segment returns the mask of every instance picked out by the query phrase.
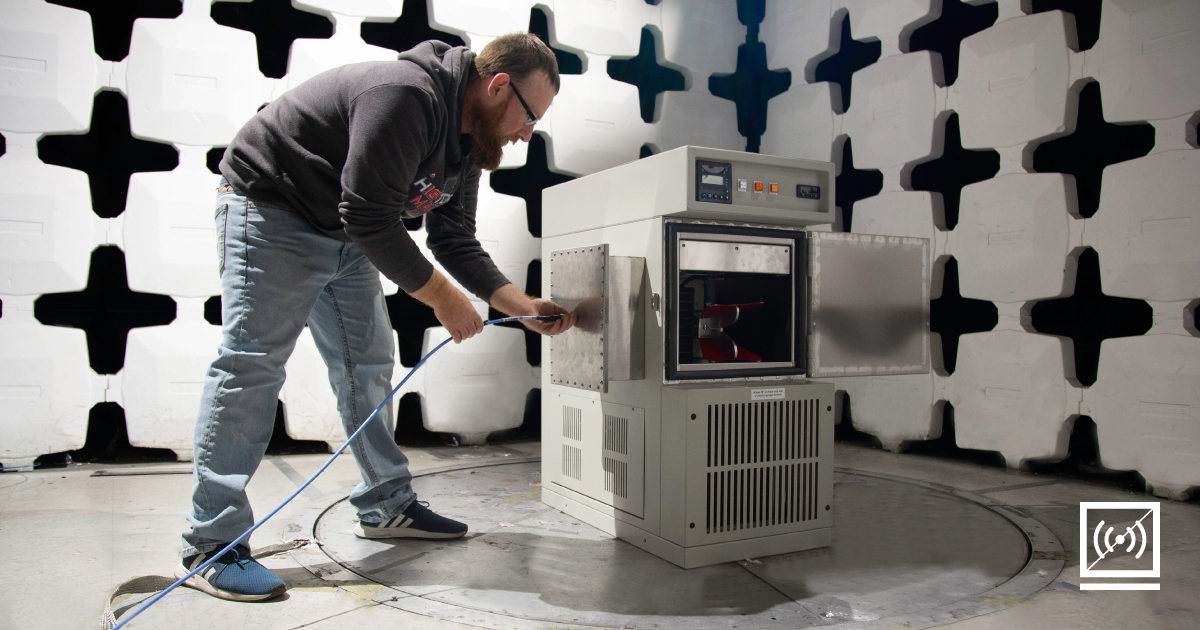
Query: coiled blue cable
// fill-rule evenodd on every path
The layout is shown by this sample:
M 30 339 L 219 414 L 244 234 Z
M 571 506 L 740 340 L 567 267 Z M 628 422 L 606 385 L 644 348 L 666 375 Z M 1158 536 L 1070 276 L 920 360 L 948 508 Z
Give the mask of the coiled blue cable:
M 321 475 L 377 415 L 415 372 L 435 353 L 453 339 L 446 339 L 422 357 L 419 361 L 340 448 L 309 478 L 285 500 L 219 552 L 211 555 L 208 560 L 144 603 L 114 626 L 112 630 L 118 630 L 169 593 L 195 575 L 201 572 L 216 560 L 245 540 L 256 530 L 302 492 Z M 490 325 L 527 320 L 553 321 L 561 319 L 562 315 L 548 316 L 515 316 L 485 321 L 483 325 Z

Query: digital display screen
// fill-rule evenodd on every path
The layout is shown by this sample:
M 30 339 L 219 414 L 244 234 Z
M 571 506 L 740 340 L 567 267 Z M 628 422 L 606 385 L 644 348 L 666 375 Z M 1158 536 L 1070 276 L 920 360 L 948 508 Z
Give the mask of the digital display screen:
M 800 185 L 798 183 L 796 195 L 799 198 L 820 200 L 820 186 Z
M 732 196 L 730 188 L 730 177 L 732 173 L 732 164 L 698 159 L 696 162 L 695 199 L 702 202 L 728 204 L 732 203 Z

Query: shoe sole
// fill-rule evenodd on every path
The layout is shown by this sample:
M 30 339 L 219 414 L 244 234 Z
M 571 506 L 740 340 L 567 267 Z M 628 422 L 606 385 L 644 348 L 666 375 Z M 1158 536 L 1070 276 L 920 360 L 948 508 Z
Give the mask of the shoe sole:
M 240 594 L 222 590 L 215 587 L 196 574 L 182 584 L 215 597 L 231 601 L 245 602 L 262 601 L 276 597 L 286 592 L 286 585 L 281 585 L 266 594 Z M 175 572 L 176 578 L 183 578 L 191 571 L 179 565 Z
M 463 537 L 467 532 L 449 533 L 428 532 L 409 528 L 398 528 L 386 529 L 381 532 L 372 531 L 378 528 L 365 528 L 360 524 L 356 524 L 353 529 L 354 535 L 359 538 L 370 539 L 408 538 L 421 539 L 450 539 Z

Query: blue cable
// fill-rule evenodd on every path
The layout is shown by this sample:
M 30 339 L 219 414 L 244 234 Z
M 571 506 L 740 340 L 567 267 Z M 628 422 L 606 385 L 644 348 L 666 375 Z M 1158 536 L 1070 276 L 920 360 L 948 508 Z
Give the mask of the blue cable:
M 205 562 L 144 603 L 114 626 L 112 630 L 118 630 L 169 593 L 231 550 L 277 513 L 311 484 L 319 475 L 323 473 L 377 415 L 415 372 L 435 353 L 452 340 L 452 338 L 443 341 L 425 355 L 420 360 L 362 424 L 332 456 L 326 461 L 324 465 L 284 501 L 218 553 L 214 554 Z M 485 321 L 484 326 L 526 320 L 553 321 L 561 319 L 561 315 L 549 316 L 516 316 Z

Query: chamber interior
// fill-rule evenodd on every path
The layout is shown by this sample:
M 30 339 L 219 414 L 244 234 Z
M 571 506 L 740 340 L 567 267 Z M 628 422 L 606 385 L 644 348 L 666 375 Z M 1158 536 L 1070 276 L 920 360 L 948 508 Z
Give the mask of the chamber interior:
M 679 274 L 678 302 L 679 326 L 679 366 L 725 363 L 731 367 L 742 365 L 748 368 L 761 363 L 794 363 L 793 289 L 794 284 L 790 275 L 717 271 L 682 270 Z M 741 352 L 734 356 L 728 351 L 729 341 L 721 339 L 721 334 L 729 338 Z M 729 323 L 728 307 L 738 306 L 736 321 Z M 709 352 L 705 352 L 704 344 L 709 346 Z M 714 353 L 713 344 L 719 349 Z

